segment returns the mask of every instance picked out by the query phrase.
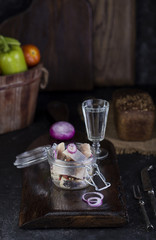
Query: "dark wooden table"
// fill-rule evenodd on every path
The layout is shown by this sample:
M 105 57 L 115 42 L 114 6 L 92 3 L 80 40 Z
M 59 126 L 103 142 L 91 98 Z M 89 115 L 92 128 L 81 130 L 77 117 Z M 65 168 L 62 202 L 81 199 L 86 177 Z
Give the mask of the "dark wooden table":
M 132 189 L 132 185 L 137 183 L 141 185 L 140 174 L 141 169 L 151 164 L 156 168 L 156 157 L 152 156 L 143 156 L 139 154 L 123 155 L 119 155 L 117 156 L 121 179 L 126 198 L 126 202 L 129 218 L 129 222 L 122 227 L 112 228 L 90 228 L 76 229 L 76 228 L 40 230 L 28 230 L 20 229 L 18 225 L 22 186 L 21 176 L 22 171 L 14 167 L 13 163 L 17 154 L 25 151 L 36 138 L 47 133 L 50 126 L 54 121 L 48 113 L 47 108 L 48 103 L 52 101 L 61 101 L 67 104 L 69 109 L 69 121 L 73 123 L 76 129 L 85 131 L 84 123 L 81 120 L 78 111 L 78 107 L 85 98 L 93 97 L 104 98 L 111 101 L 112 93 L 115 88 L 106 88 L 96 89 L 90 92 L 52 92 L 50 93 L 40 92 L 37 107 L 35 118 L 33 124 L 27 128 L 7 134 L 0 135 L 0 197 L 0 239 L 7 240 L 51 239 L 55 239 L 59 240 L 66 239 L 97 239 L 104 238 L 109 240 L 114 239 L 134 240 L 139 239 L 141 240 L 146 239 L 154 240 L 156 237 L 156 218 L 154 218 L 150 207 L 150 203 L 147 195 L 145 193 L 144 196 L 147 204 L 146 207 L 151 221 L 155 228 L 155 230 L 151 232 L 146 232 L 145 225 L 136 200 L 133 198 Z M 153 97 L 155 104 L 156 102 L 156 95 L 154 97 L 155 87 L 144 87 Z M 150 173 L 154 188 L 156 192 L 156 175 L 155 170 Z

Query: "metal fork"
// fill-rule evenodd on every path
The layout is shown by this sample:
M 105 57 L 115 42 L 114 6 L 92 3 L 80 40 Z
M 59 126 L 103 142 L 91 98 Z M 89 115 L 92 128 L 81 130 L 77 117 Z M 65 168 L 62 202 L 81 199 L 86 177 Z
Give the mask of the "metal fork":
M 153 225 L 151 224 L 145 208 L 145 202 L 143 201 L 141 193 L 140 188 L 138 185 L 136 186 L 133 185 L 133 192 L 135 199 L 139 200 L 139 204 L 141 208 L 142 213 L 144 217 L 146 224 L 146 229 L 149 231 L 154 229 Z

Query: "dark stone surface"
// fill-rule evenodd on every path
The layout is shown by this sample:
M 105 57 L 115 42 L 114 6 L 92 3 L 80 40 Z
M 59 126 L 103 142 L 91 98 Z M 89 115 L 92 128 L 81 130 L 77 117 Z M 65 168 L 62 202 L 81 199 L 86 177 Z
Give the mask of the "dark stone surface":
M 69 120 L 77 129 L 85 131 L 84 123 L 80 119 L 77 109 L 85 97 L 93 97 L 104 98 L 110 101 L 113 90 L 112 88 L 105 88 L 101 89 L 96 89 L 91 92 L 81 92 L 83 93 L 75 92 L 71 93 L 69 92 L 63 93 L 59 92 L 49 93 L 40 93 L 34 122 L 27 128 L 10 133 L 0 135 L 0 196 L 0 239 L 5 240 L 27 240 L 34 239 L 41 240 L 52 239 L 63 240 L 81 239 L 85 238 L 89 240 L 104 239 L 112 240 L 116 239 L 133 240 L 142 240 L 146 239 L 155 240 L 156 236 L 156 230 L 151 232 L 146 232 L 142 215 L 141 215 L 137 201 L 133 198 L 132 189 L 132 184 L 140 184 L 142 190 L 140 179 L 140 173 L 141 169 L 151 164 L 154 166 L 154 170 L 150 172 L 150 177 L 156 192 L 156 157 L 152 156 L 143 156 L 139 154 L 125 155 L 117 155 L 118 159 L 121 177 L 125 193 L 129 218 L 129 223 L 125 226 L 121 228 L 77 229 L 61 229 L 39 230 L 25 230 L 19 229 L 18 224 L 19 213 L 21 197 L 21 170 L 14 167 L 13 163 L 17 154 L 24 152 L 31 143 L 38 137 L 43 134 L 48 132 L 49 128 L 53 121 L 46 112 L 46 107 L 49 102 L 55 100 L 60 100 L 68 104 L 69 110 Z M 148 196 L 144 193 L 143 193 L 146 203 L 147 210 L 151 221 L 155 228 L 156 229 L 156 218 L 154 219 Z M 147 88 L 149 92 L 154 94 L 155 89 Z
M 140 85 L 147 84 L 156 84 L 156 69 L 155 65 L 156 61 L 156 13 L 155 15 L 156 9 L 156 0 L 137 0 L 136 3 L 136 55 L 135 70 L 136 74 L 135 75 L 135 82 Z M 28 8 L 33 0 L 0 0 L 0 23 L 6 19 L 21 12 Z

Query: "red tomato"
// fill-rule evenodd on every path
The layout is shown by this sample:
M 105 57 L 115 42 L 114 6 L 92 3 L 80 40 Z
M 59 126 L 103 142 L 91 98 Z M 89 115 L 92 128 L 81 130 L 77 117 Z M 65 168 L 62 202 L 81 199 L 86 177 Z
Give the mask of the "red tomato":
M 41 58 L 39 49 L 34 45 L 30 44 L 25 44 L 27 45 L 23 45 L 22 48 L 25 58 L 27 65 L 30 67 L 37 65 L 39 63 L 40 59 Z

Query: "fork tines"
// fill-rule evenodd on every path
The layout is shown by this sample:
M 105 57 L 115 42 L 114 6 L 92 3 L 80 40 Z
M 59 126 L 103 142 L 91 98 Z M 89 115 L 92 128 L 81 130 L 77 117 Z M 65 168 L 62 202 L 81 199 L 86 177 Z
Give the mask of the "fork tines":
M 135 198 L 137 199 L 141 199 L 142 197 L 139 185 L 136 186 L 136 188 L 133 184 L 133 193 Z

